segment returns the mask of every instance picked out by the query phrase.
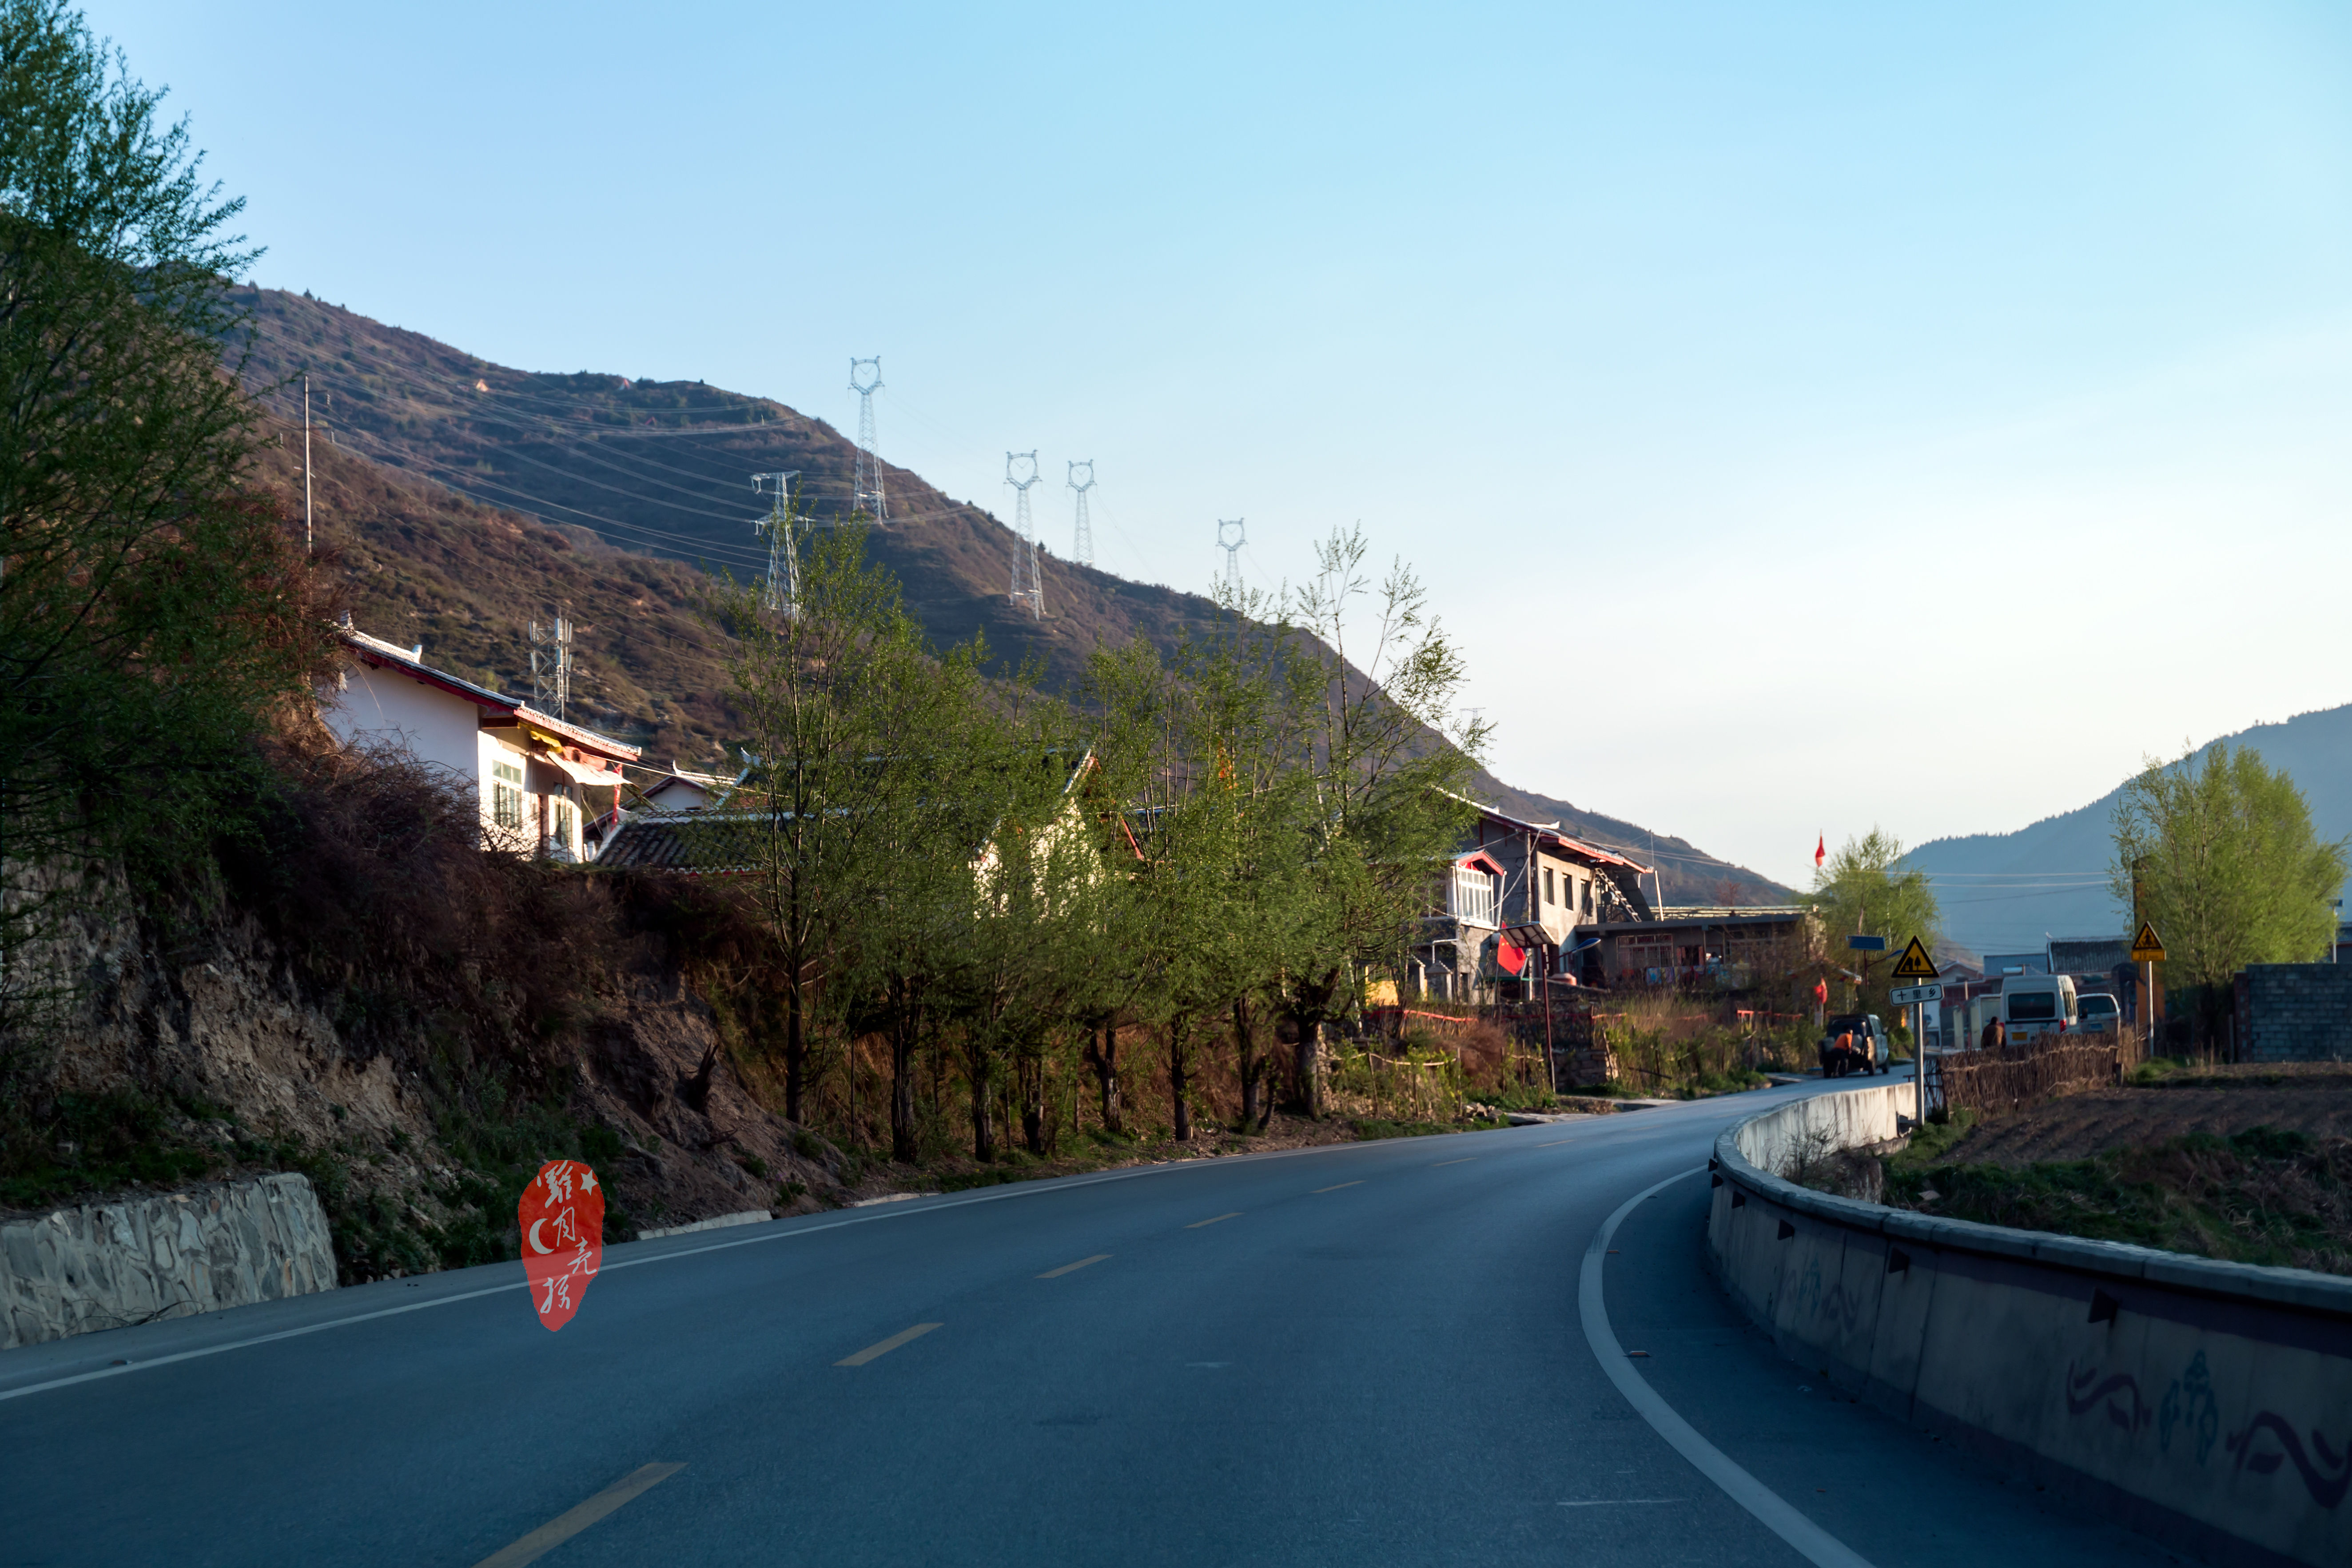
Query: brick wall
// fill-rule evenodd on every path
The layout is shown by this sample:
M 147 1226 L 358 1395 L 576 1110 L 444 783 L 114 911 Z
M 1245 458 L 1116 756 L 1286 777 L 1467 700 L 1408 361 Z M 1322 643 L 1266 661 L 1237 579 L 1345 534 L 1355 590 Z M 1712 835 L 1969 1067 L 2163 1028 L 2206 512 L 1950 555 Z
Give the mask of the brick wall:
M 2352 1059 L 2352 963 L 2252 964 L 2235 976 L 2237 1060 L 2251 1062 Z

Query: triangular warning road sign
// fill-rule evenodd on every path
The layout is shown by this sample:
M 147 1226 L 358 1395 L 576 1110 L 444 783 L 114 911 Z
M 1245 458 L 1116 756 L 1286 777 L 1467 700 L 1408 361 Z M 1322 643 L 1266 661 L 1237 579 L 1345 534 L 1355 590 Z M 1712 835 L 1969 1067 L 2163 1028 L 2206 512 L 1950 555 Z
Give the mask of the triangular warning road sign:
M 2167 951 L 2150 922 L 2144 921 L 2131 949 L 2130 957 L 2133 963 L 2164 962 Z
M 1938 970 L 1919 939 L 1914 936 L 1898 960 L 1892 973 L 1892 978 L 1899 980 L 1933 980 L 1937 977 Z

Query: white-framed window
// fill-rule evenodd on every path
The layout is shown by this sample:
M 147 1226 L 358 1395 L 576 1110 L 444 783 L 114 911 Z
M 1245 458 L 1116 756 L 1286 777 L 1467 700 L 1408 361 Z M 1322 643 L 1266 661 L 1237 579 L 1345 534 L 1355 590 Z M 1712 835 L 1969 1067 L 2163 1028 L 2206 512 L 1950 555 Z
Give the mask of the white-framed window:
M 1448 912 L 1462 920 L 1486 925 L 1494 925 L 1496 899 L 1496 879 L 1491 874 L 1468 867 L 1456 866 Z
M 574 826 L 576 808 L 569 799 L 551 796 L 548 802 L 549 811 L 548 828 L 551 841 L 570 849 L 573 846 L 575 838 Z
M 1542 871 L 1543 903 L 1548 906 L 1558 902 L 1555 892 L 1554 868 L 1547 865 Z
M 520 765 L 501 760 L 493 760 L 492 817 L 494 825 L 501 828 L 520 829 L 524 823 L 523 773 Z

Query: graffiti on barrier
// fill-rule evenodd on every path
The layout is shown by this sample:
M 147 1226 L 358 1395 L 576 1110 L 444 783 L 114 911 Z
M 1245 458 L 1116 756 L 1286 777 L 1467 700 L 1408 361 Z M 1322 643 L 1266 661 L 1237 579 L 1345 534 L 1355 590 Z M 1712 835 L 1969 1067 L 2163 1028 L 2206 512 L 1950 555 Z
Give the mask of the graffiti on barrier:
M 2254 1415 L 2244 1429 L 2228 1437 L 2226 1446 L 2236 1455 L 2237 1468 L 2265 1475 L 2277 1471 L 2284 1461 L 2292 1460 L 2315 1503 L 2331 1510 L 2340 1503 L 2352 1481 L 2352 1444 L 2347 1444 L 2347 1452 L 2337 1452 L 2316 1426 L 2310 1431 L 2311 1451 L 2309 1455 L 2291 1425 L 2275 1413 L 2265 1411 Z M 2267 1436 L 2276 1447 L 2264 1446 L 2257 1452 L 2257 1439 Z
M 2137 1389 L 2136 1379 L 2128 1373 L 2116 1373 L 2103 1378 L 2097 1366 L 2078 1372 L 2070 1362 L 2066 1388 L 2068 1413 L 2079 1415 L 2101 1407 L 2114 1424 L 2129 1432 L 2151 1424 L 2155 1418 Z
M 2158 1431 L 2160 1450 L 2168 1455 L 2176 1426 L 2195 1438 L 2195 1462 L 2204 1465 L 2219 1435 L 2221 1418 L 2205 1355 L 2202 1350 L 2197 1351 L 2181 1376 L 2173 1380 L 2159 1405 Z

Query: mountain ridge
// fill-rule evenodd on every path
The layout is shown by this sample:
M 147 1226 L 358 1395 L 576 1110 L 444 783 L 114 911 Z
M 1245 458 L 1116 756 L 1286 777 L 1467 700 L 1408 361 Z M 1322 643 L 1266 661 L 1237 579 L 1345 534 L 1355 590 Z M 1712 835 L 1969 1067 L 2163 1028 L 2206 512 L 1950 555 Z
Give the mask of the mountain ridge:
M 2044 817 L 2010 833 L 1956 836 L 1919 844 L 1906 856 L 1905 864 L 1936 878 L 1950 938 L 1979 952 L 2030 952 L 2049 936 L 2128 935 L 2129 911 L 2107 892 L 2104 879 L 2113 858 L 2111 820 L 2125 784 L 2119 784 L 2086 805 Z M 2305 795 L 2316 831 L 2324 839 L 2352 837 L 2352 703 L 2258 724 L 2207 742 L 2189 753 L 2200 762 L 2216 744 L 2254 748 L 2270 766 L 2285 771 Z
M 255 323 L 242 372 L 284 444 L 267 450 L 260 475 L 299 511 L 300 376 L 310 375 L 317 530 L 351 575 L 360 626 L 404 645 L 421 640 L 455 672 L 509 689 L 530 690 L 524 623 L 566 606 L 577 627 L 576 717 L 646 746 L 647 761 L 720 766 L 730 725 L 721 635 L 694 613 L 707 570 L 753 575 L 767 561 L 751 522 L 766 507 L 749 477 L 797 469 L 796 494 L 819 527 L 847 512 L 857 448 L 836 427 L 775 401 L 690 382 L 653 382 L 596 373 L 547 374 L 515 370 L 303 294 L 251 288 L 238 291 Z M 1034 661 L 1055 689 L 1075 682 L 1094 648 L 1144 637 L 1164 649 L 1215 613 L 1208 598 L 1043 555 L 1047 619 L 1021 615 L 1008 599 L 1014 533 L 985 509 L 952 500 L 910 470 L 882 462 L 890 520 L 868 533 L 868 553 L 898 579 L 910 609 L 941 645 L 980 635 L 1009 662 Z M 1770 879 L 1633 822 L 1513 786 L 1481 770 L 1472 792 L 1501 810 L 1649 859 L 1654 850 L 1667 902 L 1768 902 L 1787 893 Z

